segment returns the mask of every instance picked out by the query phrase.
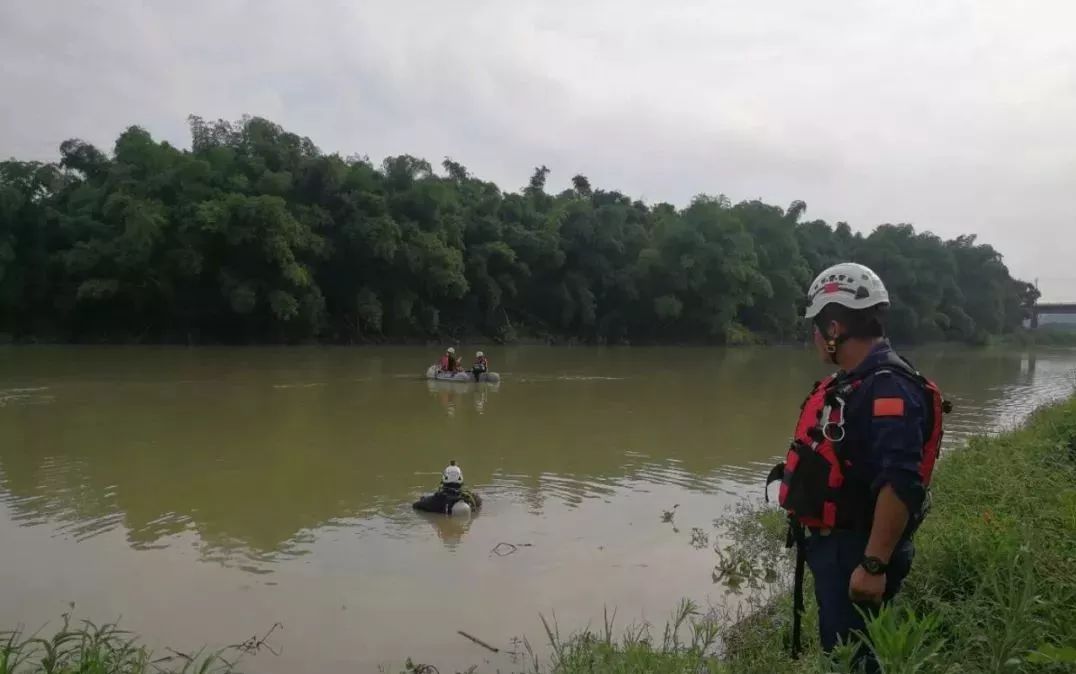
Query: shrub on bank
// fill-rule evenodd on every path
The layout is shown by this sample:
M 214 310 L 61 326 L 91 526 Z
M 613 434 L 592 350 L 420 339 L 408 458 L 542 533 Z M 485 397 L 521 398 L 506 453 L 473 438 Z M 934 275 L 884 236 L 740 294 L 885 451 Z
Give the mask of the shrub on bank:
M 1007 335 L 990 337 L 986 343 L 994 346 L 1007 347 L 1069 347 L 1076 346 L 1076 325 L 1065 324 L 1057 326 L 1051 325 L 1043 326 L 1036 330 L 1019 329 Z

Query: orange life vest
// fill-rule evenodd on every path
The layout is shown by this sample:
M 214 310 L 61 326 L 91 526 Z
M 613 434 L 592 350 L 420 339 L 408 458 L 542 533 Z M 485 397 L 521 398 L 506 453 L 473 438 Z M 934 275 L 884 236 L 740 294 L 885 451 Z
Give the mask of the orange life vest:
M 938 457 L 943 433 L 942 418 L 951 408 L 935 383 L 925 378 L 907 362 L 893 354 L 889 360 L 872 369 L 849 376 L 844 373 L 833 375 L 817 383 L 803 404 L 792 441 L 785 460 L 771 471 L 768 483 L 780 479 L 779 504 L 796 520 L 804 526 L 830 529 L 852 519 L 847 511 L 872 511 L 872 503 L 854 503 L 849 490 L 845 490 L 846 472 L 858 458 L 854 453 L 857 448 L 844 446 L 844 408 L 849 397 L 869 376 L 888 371 L 903 376 L 917 384 L 924 391 L 928 406 L 929 432 L 924 444 L 920 472 L 924 486 L 928 486 Z

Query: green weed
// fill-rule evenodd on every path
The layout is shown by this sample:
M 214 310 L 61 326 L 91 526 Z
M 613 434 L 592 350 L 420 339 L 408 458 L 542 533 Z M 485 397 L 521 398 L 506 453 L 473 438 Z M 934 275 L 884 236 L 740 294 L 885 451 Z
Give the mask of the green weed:
M 275 653 L 266 641 L 280 625 L 275 626 L 261 637 L 255 636 L 242 643 L 215 651 L 202 650 L 189 654 L 169 649 L 167 655 L 156 657 L 129 633 L 113 623 L 98 625 L 86 619 L 73 626 L 70 614 L 63 614 L 59 629 L 49 638 L 14 630 L 0 633 L 0 674 L 223 674 L 233 672 L 239 659 L 264 649 Z
M 611 616 L 606 610 L 602 632 L 598 633 L 587 630 L 563 638 L 555 619 L 549 621 L 542 615 L 542 620 L 553 655 L 549 671 L 558 674 L 575 674 L 587 672 L 618 674 L 670 674 L 688 672 L 716 672 L 720 670 L 712 650 L 717 638 L 717 625 L 701 615 L 697 605 L 688 600 L 683 600 L 670 621 L 666 623 L 659 640 L 652 635 L 650 626 L 646 624 L 630 626 L 618 638 L 614 629 L 615 613 Z M 535 662 L 535 672 L 543 671 L 539 664 Z

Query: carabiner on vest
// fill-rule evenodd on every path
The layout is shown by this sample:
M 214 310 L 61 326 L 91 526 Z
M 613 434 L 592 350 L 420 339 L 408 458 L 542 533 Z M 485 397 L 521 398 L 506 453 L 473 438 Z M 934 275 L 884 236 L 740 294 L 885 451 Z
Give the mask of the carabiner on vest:
M 837 405 L 838 415 L 837 421 L 827 420 L 822 427 L 822 434 L 828 440 L 835 443 L 840 442 L 845 438 L 845 408 L 846 404 L 844 398 L 840 396 L 835 396 L 835 400 Z M 830 409 L 827 408 L 825 416 L 829 416 Z

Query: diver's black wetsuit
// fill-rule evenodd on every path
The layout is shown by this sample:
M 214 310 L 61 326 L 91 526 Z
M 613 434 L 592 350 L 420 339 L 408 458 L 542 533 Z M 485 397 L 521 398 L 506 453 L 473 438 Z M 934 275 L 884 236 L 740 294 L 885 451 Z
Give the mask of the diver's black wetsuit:
M 443 484 L 437 492 L 421 498 L 413 504 L 413 508 L 417 510 L 446 514 L 450 514 L 453 506 L 457 501 L 464 500 L 474 511 L 481 507 L 481 498 L 472 492 L 464 490 L 461 485 L 449 484 Z

